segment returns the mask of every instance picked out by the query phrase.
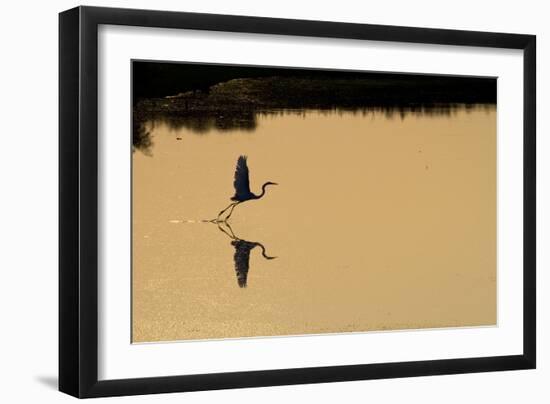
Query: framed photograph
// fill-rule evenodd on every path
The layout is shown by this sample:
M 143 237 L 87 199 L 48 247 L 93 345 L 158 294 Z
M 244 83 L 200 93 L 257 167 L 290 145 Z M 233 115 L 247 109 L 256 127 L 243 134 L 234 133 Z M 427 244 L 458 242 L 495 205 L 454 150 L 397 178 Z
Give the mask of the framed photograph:
M 535 298 L 535 36 L 527 35 L 156 11 L 80 7 L 60 13 L 60 257 L 59 390 L 79 398 L 526 369 L 536 368 Z

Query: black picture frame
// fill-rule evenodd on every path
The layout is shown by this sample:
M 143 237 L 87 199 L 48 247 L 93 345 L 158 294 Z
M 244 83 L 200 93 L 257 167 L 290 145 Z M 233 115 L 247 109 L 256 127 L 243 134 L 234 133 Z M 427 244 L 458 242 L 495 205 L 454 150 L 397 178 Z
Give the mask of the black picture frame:
M 535 199 L 536 185 L 535 158 L 536 136 L 536 36 L 528 35 L 403 27 L 316 21 L 109 8 L 77 7 L 59 14 L 59 296 L 59 391 L 81 398 L 283 385 L 495 371 L 536 368 L 536 342 Z M 519 355 L 305 368 L 210 374 L 197 374 L 163 377 L 98 381 L 98 374 L 98 65 L 98 28 L 100 24 L 283 35 L 447 45 L 518 49 L 523 50 L 523 137 L 524 145 L 523 168 L 523 224 L 523 353 Z

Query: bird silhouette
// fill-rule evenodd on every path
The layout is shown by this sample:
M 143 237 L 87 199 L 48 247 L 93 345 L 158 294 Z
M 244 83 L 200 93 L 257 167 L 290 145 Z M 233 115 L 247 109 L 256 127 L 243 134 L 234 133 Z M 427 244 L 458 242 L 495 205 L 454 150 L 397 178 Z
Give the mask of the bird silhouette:
M 230 199 L 234 202 L 224 209 L 220 211 L 216 220 L 219 221 L 221 216 L 229 209 L 229 213 L 223 221 L 227 221 L 231 216 L 235 207 L 240 204 L 247 201 L 260 199 L 265 195 L 266 187 L 270 185 L 278 185 L 277 183 L 268 181 L 261 186 L 262 192 L 258 195 L 251 193 L 249 179 L 249 171 L 247 163 L 247 157 L 243 155 L 240 155 L 237 161 L 234 180 L 235 195 Z
M 259 246 L 261 249 L 261 254 L 265 259 L 270 260 L 277 258 L 277 257 L 267 255 L 264 245 L 260 243 L 241 239 L 236 236 L 228 222 L 223 222 L 217 222 L 218 228 L 232 239 L 231 244 L 235 249 L 234 256 L 234 266 L 238 284 L 240 288 L 247 288 L 247 279 L 249 270 L 250 254 L 253 249 Z M 227 227 L 229 231 L 227 231 L 220 225 L 223 223 Z

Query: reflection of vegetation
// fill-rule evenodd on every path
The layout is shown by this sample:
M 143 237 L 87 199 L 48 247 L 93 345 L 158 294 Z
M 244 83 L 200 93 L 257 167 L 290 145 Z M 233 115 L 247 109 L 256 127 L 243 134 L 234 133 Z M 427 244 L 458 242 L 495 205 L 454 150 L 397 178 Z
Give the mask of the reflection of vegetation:
M 151 141 L 150 131 L 146 129 L 146 123 L 135 119 L 133 121 L 133 150 L 135 151 L 136 149 L 141 151 L 147 155 L 151 155 L 152 139 Z
M 197 134 L 205 133 L 213 129 L 222 131 L 239 129 L 240 130 L 253 131 L 256 127 L 256 114 L 251 111 L 233 111 L 226 113 L 220 112 L 219 115 L 206 113 L 197 113 L 181 114 L 153 113 L 148 117 L 153 121 L 165 124 L 171 129 L 176 130 L 182 128 L 186 128 Z
M 479 107 L 494 108 L 496 101 L 496 81 L 492 79 L 477 79 L 434 77 L 398 76 L 392 79 L 385 75 L 383 79 L 369 78 L 363 79 L 355 77 L 351 79 L 344 78 L 304 77 L 277 77 L 237 78 L 205 88 L 191 90 L 175 95 L 162 98 L 144 98 L 134 101 L 134 148 L 146 152 L 150 150 L 151 144 L 150 137 L 143 124 L 147 121 L 160 121 L 175 129 L 186 128 L 195 133 L 202 134 L 214 129 L 222 131 L 239 130 L 252 131 L 256 128 L 258 115 L 290 113 L 303 114 L 308 110 L 316 110 L 328 113 L 357 113 L 365 115 L 375 112 L 382 112 L 389 118 L 399 117 L 403 119 L 408 115 L 451 115 L 461 108 L 469 109 Z

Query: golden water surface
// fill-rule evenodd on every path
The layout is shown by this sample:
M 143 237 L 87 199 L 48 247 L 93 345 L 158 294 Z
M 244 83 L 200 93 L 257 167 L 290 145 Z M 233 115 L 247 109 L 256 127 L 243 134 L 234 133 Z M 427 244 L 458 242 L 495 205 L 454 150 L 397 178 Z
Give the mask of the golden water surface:
M 460 326 L 492 325 L 496 323 L 496 110 L 488 108 L 457 111 L 451 115 L 418 115 L 390 118 L 382 113 L 361 114 L 311 111 L 301 114 L 260 115 L 256 131 L 215 131 L 197 133 L 187 129 L 171 129 L 161 122 L 153 125 L 151 156 L 138 151 L 133 154 L 133 225 L 132 328 L 133 342 L 350 332 Z M 264 198 L 239 205 L 230 220 L 234 240 L 214 223 L 201 223 L 201 219 L 211 219 L 231 201 L 235 163 L 239 155 L 247 155 L 252 192 L 258 193 L 264 181 L 278 182 L 278 186 L 268 187 Z M 271 260 L 263 258 L 261 246 L 251 249 L 245 287 L 239 287 L 234 260 L 235 239 L 261 243 Z

